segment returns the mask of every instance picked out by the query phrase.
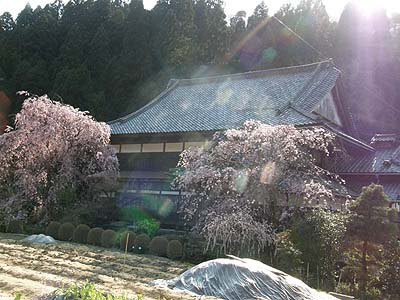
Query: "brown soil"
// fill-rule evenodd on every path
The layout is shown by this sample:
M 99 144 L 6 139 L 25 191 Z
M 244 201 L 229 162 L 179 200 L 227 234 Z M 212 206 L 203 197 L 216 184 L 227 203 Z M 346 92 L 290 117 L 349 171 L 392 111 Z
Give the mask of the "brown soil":
M 187 295 L 175 293 L 169 290 L 151 287 L 149 283 L 156 279 L 170 279 L 188 269 L 189 265 L 182 263 L 148 255 L 125 254 L 116 250 L 107 250 L 102 248 L 72 243 L 59 242 L 53 245 L 47 245 L 23 242 L 24 235 L 1 234 L 0 239 L 0 300 L 13 300 L 15 295 L 20 292 L 23 296 L 22 300 L 43 299 L 59 287 L 78 282 L 82 283 L 88 280 L 94 282 L 98 288 L 116 295 L 124 295 L 133 297 L 138 294 L 143 294 L 144 299 L 196 299 Z

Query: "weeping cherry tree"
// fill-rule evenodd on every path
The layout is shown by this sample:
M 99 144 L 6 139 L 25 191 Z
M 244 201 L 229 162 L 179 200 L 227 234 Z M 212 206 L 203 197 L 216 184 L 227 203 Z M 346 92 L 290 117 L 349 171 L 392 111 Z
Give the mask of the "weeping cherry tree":
M 38 221 L 46 221 L 56 217 L 63 208 L 66 197 L 70 194 L 69 200 L 75 202 L 82 202 L 93 196 L 93 177 L 104 176 L 108 178 L 116 178 L 119 171 L 119 164 L 113 149 L 108 146 L 110 138 L 110 129 L 106 124 L 95 121 L 87 112 L 51 100 L 46 96 L 31 96 L 23 102 L 22 110 L 15 117 L 15 128 L 0 136 L 0 163 L 2 171 L 0 173 L 0 200 L 1 210 L 10 217 Z
M 206 238 L 209 248 L 221 247 L 223 251 L 235 254 L 256 254 L 276 242 L 275 229 L 284 214 L 280 208 L 291 205 L 302 206 L 328 206 L 335 199 L 331 186 L 333 181 L 340 182 L 340 178 L 319 166 L 316 157 L 329 155 L 334 146 L 334 135 L 321 128 L 305 129 L 297 129 L 293 126 L 271 126 L 255 121 L 247 121 L 242 128 L 216 133 L 206 147 L 188 149 L 182 153 L 178 165 L 179 173 L 175 181 L 175 187 L 183 192 L 182 200 L 179 204 L 180 211 L 187 222 L 192 225 L 194 230 Z

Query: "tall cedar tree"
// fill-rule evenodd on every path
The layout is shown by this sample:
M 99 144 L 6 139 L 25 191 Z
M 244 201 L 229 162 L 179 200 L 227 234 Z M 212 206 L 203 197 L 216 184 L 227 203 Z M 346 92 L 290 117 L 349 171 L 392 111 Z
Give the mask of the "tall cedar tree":
M 225 20 L 226 16 L 222 7 L 223 3 L 221 0 L 197 0 L 194 6 L 195 18 L 194 20 L 198 42 L 197 54 L 197 59 L 198 63 L 207 65 L 221 63 L 225 57 L 228 41 L 228 30 Z
M 264 1 L 263 1 L 258 5 L 256 7 L 252 15 L 248 18 L 247 27 L 250 29 L 257 27 L 257 25 L 258 25 L 268 17 L 268 11 L 269 11 Z
M 384 192 L 383 187 L 379 185 L 372 184 L 363 188 L 362 192 L 350 209 L 353 214 L 348 226 L 347 236 L 354 241 L 359 241 L 361 244 L 361 259 L 360 263 L 361 267 L 360 286 L 360 295 L 362 299 L 365 299 L 367 284 L 369 279 L 368 266 L 368 256 L 369 248 L 374 244 L 385 244 L 396 238 L 398 228 L 395 222 L 397 214 L 395 210 L 389 208 L 389 202 L 387 197 Z

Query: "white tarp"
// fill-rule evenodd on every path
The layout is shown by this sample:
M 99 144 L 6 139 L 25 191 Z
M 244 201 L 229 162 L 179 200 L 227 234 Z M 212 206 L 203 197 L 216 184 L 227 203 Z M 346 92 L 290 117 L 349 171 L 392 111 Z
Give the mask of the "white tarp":
M 31 235 L 24 239 L 24 241 L 39 243 L 43 243 L 48 244 L 56 243 L 56 240 L 50 236 L 44 235 L 45 234 L 41 234 L 37 235 Z
M 337 298 L 324 293 L 319 292 L 309 287 L 302 281 L 283 272 L 255 260 L 234 258 L 230 259 L 224 258 L 208 261 L 200 264 L 188 270 L 174 279 L 170 280 L 158 280 L 154 282 L 155 285 L 167 287 L 201 296 L 201 295 L 212 296 L 219 298 L 230 300 L 248 300 L 252 299 L 275 300 L 337 300 Z

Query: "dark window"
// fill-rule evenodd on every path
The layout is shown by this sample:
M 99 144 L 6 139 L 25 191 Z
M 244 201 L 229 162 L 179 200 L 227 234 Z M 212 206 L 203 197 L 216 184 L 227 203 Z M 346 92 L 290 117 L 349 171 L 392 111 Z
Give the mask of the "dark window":
M 176 167 L 179 159 L 179 153 L 119 153 L 118 156 L 121 171 L 167 171 L 171 169 Z

